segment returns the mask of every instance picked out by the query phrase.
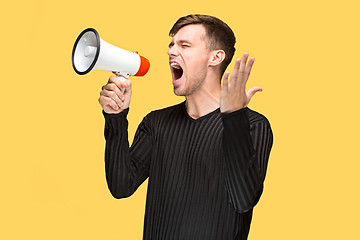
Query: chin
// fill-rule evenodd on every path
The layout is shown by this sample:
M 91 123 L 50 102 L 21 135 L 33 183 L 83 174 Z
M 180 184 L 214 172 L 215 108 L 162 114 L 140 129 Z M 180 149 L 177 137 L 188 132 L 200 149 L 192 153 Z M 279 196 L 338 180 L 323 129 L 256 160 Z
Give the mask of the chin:
M 175 95 L 178 96 L 185 96 L 184 92 L 181 91 L 178 87 L 174 87 L 174 91 L 173 89 Z

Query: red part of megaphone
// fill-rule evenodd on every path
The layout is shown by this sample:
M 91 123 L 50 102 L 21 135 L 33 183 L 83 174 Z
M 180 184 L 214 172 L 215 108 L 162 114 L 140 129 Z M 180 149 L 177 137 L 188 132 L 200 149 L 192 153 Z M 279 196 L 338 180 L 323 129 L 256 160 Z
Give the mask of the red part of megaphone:
M 137 72 L 134 76 L 144 76 L 148 71 L 150 67 L 150 63 L 148 59 L 140 55 L 139 54 L 140 58 L 140 62 L 141 60 L 139 70 Z

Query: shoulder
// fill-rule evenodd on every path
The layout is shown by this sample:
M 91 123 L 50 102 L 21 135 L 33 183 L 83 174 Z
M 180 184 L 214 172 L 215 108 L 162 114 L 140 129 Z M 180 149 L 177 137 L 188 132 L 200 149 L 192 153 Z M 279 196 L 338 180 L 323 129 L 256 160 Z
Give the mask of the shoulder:
M 269 120 L 262 114 L 258 112 L 247 107 L 247 111 L 249 119 L 250 126 L 253 125 L 263 125 L 270 128 L 271 127 L 270 124 Z
M 270 150 L 273 143 L 273 133 L 269 120 L 262 114 L 258 112 L 251 109 L 247 108 L 248 116 L 249 117 L 250 133 L 254 142 L 254 146 L 256 146 L 261 142 L 268 145 Z

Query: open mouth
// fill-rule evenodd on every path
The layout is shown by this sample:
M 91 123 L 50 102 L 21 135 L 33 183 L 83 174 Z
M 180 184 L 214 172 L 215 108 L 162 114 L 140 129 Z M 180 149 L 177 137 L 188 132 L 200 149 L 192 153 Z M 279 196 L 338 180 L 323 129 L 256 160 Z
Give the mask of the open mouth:
M 170 64 L 173 74 L 174 80 L 177 80 L 181 78 L 183 74 L 183 70 L 181 66 L 177 63 L 173 62 Z

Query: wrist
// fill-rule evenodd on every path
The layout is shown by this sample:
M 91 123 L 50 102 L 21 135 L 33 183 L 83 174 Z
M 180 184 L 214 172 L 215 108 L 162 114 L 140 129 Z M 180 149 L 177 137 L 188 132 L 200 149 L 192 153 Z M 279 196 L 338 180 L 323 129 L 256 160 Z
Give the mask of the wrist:
M 239 106 L 236 106 L 224 108 L 225 107 L 221 108 L 220 106 L 220 111 L 222 114 L 226 114 L 238 111 L 247 107 L 245 104 L 245 106 L 243 105 Z
M 125 115 L 127 115 L 129 111 L 129 108 L 125 108 L 127 109 L 122 109 L 118 112 L 106 112 L 103 108 L 102 112 L 104 116 L 109 117 L 115 117 Z

